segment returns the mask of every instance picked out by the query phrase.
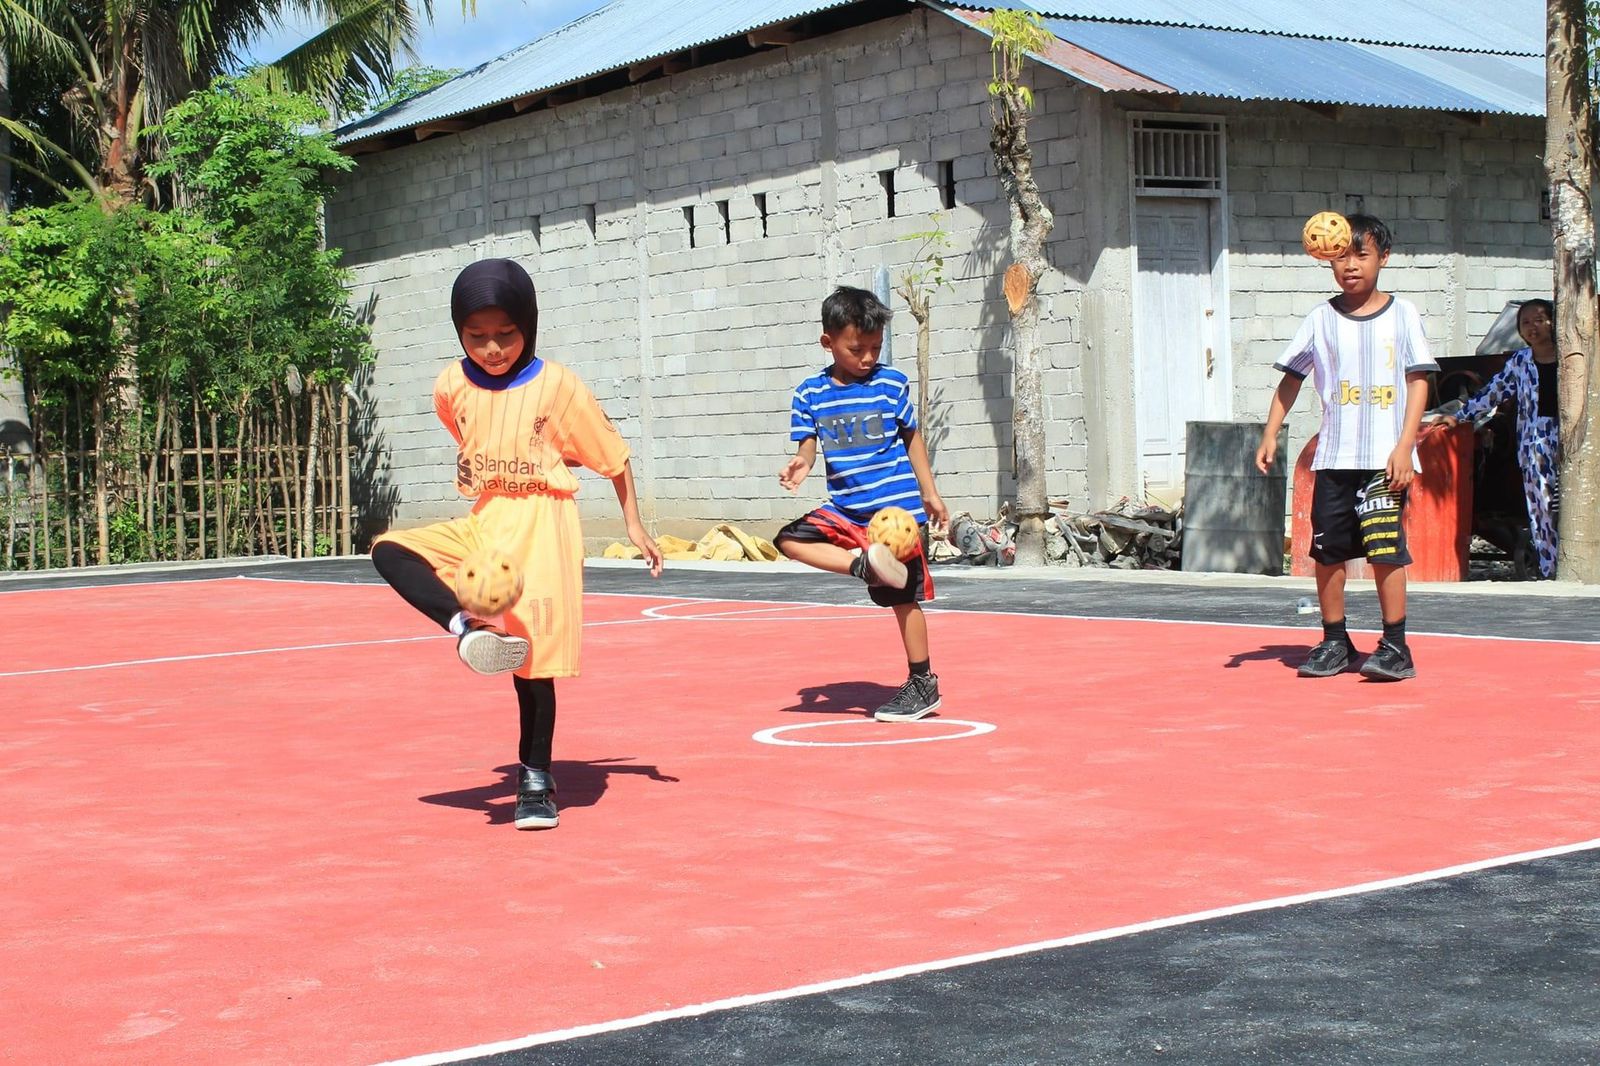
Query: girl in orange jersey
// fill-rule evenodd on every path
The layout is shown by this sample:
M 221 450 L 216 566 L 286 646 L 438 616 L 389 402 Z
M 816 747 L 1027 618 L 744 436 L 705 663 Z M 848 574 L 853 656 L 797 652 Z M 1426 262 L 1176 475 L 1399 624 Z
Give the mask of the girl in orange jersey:
M 378 572 L 407 602 L 458 637 L 458 656 L 473 670 L 485 674 L 512 672 L 520 711 L 519 786 L 514 819 L 518 829 L 550 828 L 559 824 L 551 766 L 556 704 L 554 678 L 578 674 L 581 632 L 582 544 L 575 494 L 579 484 L 569 466 L 581 464 L 611 479 L 622 507 L 629 539 L 642 553 L 654 577 L 661 573 L 662 555 L 640 521 L 628 447 L 584 383 L 570 369 L 535 356 L 537 305 L 532 278 L 513 260 L 477 261 L 461 272 L 452 289 L 451 314 L 466 357 L 449 365 L 436 379 L 434 402 L 438 417 L 457 442 L 456 487 L 475 502 L 466 518 L 381 535 L 371 549 Z M 524 594 L 504 615 L 504 629 L 463 612 L 452 590 L 456 568 L 474 550 L 493 545 L 521 563 L 524 576 Z

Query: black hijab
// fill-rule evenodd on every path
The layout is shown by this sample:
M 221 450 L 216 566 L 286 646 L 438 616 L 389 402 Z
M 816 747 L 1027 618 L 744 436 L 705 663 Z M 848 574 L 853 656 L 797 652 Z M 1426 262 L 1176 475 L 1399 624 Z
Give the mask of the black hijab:
M 451 296 L 451 314 L 459 338 L 468 315 L 488 307 L 498 307 L 506 313 L 522 332 L 525 347 L 517 362 L 503 378 L 509 381 L 533 361 L 534 356 L 538 311 L 534 285 L 526 270 L 514 261 L 507 259 L 488 259 L 473 263 L 461 271 L 454 283 Z

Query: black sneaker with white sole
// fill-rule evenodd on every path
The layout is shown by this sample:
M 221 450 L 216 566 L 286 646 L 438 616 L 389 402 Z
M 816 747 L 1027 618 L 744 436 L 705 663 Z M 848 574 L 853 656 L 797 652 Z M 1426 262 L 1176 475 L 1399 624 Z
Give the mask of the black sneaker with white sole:
M 941 704 L 937 675 L 930 674 L 910 676 L 891 700 L 874 711 L 874 719 L 885 722 L 906 722 L 919 720 L 934 713 Z
M 553 776 L 547 771 L 535 770 L 524 766 L 520 768 L 518 791 L 514 817 L 515 827 L 520 830 L 544 829 L 557 827 L 559 820 L 555 799 L 556 786 Z
M 1396 645 L 1385 639 L 1380 639 L 1375 650 L 1363 664 L 1360 670 L 1362 676 L 1375 681 L 1397 681 L 1416 677 L 1416 669 L 1407 645 Z
M 492 675 L 513 671 L 524 665 L 528 660 L 530 645 L 526 639 L 508 634 L 503 630 L 480 620 L 469 620 L 467 631 L 459 637 L 457 651 L 462 662 L 479 674 Z
M 1357 653 L 1353 645 L 1347 641 L 1333 639 L 1322 641 L 1312 648 L 1307 658 L 1298 669 L 1298 675 L 1302 677 L 1322 677 L 1335 676 L 1351 668 Z

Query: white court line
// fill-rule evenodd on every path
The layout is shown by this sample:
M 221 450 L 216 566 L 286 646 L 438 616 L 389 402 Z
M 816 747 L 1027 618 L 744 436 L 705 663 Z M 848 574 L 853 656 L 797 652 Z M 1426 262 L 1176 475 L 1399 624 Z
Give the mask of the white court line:
M 1240 904 L 923 963 L 912 964 L 855 976 L 793 987 L 777 991 L 732 997 L 701 1004 L 651 1012 L 624 1019 L 583 1025 L 450 1051 L 425 1054 L 381 1063 L 376 1066 L 439 1066 L 479 1057 L 738 1008 L 867 985 L 918 975 L 1233 916 L 1364 894 L 1540 859 L 1600 848 L 1600 838 L 1354 885 Z
M 0 672 L 0 678 L 24 677 L 136 666 L 293 652 L 407 643 L 437 640 L 447 638 L 449 633 L 407 638 L 396 638 L 304 645 L 237 651 L 230 651 L 130 660 L 62 667 L 5 672 Z
M 809 610 L 818 607 L 847 611 L 861 611 L 860 618 L 865 619 L 881 608 L 858 605 L 829 605 L 806 603 L 770 603 L 759 606 L 683 615 L 664 613 L 677 608 L 721 602 L 731 604 L 747 603 L 751 601 L 697 601 L 674 602 L 643 609 L 642 614 L 648 618 L 665 621 L 750 621 L 752 615 L 772 615 L 778 612 Z M 816 618 L 766 617 L 752 620 L 763 621 L 802 622 L 856 620 L 837 617 Z
M 1282 623 L 1156 618 L 982 609 L 946 606 L 933 602 L 923 604 L 924 611 L 933 614 L 1059 619 L 1093 622 L 1136 622 L 1163 625 L 1205 626 L 1226 628 L 1277 630 L 1302 634 L 1315 631 L 1315 627 Z M 1600 640 L 1440 632 L 1408 629 L 1408 636 L 1419 636 L 1545 644 L 1563 644 L 1579 646 L 1600 646 Z M 672 600 L 683 603 L 723 603 L 760 602 L 768 604 L 767 611 L 779 606 L 808 607 L 824 607 L 871 612 L 884 610 L 872 604 L 837 604 L 818 601 L 741 601 L 718 597 L 674 596 Z M 649 594 L 585 590 L 584 596 L 637 598 L 666 598 Z M 1379 634 L 1382 629 L 1352 628 L 1350 633 Z M 702 620 L 691 616 L 675 616 L 676 620 L 691 621 Z
M 928 726 L 963 726 L 965 731 L 954 733 L 943 733 L 921 736 L 900 736 L 890 739 L 859 741 L 811 741 L 782 739 L 783 733 L 821 727 L 867 725 L 880 726 L 884 724 L 871 718 L 836 719 L 780 726 L 762 730 L 752 735 L 753 741 L 778 746 L 815 747 L 829 748 L 871 746 L 886 746 L 962 739 L 994 732 L 998 727 L 992 723 L 939 717 L 920 721 L 913 724 Z M 891 728 L 895 734 L 904 734 L 908 723 L 898 723 Z
M 1280 623 L 1134 617 L 995 610 L 940 606 L 936 602 L 923 605 L 926 613 L 1033 618 L 1055 618 L 1089 622 L 1110 621 L 1138 622 L 1162 625 L 1178 625 L 1270 630 L 1300 633 L 1315 632 L 1315 626 Z M 272 578 L 240 574 L 204 578 L 71 586 L 51 586 L 26 589 L 0 589 L 0 596 L 53 591 L 97 590 L 109 587 L 182 585 L 234 579 L 286 584 L 348 585 L 358 587 L 381 587 L 381 582 L 328 581 L 299 578 Z M 647 592 L 636 593 L 585 590 L 584 596 L 644 599 L 668 599 L 674 603 L 723 603 L 762 602 L 769 605 L 754 611 L 812 607 L 823 607 L 870 612 L 881 610 L 874 605 L 829 603 L 818 601 L 741 601 L 718 597 L 662 596 Z M 1441 632 L 1410 629 L 1409 636 L 1443 637 L 1459 639 L 1593 647 L 1600 646 L 1600 640 Z M 705 617 L 674 616 L 669 620 L 690 621 L 716 621 L 724 614 Z M 1354 628 L 1351 632 L 1367 635 L 1381 633 L 1380 629 Z

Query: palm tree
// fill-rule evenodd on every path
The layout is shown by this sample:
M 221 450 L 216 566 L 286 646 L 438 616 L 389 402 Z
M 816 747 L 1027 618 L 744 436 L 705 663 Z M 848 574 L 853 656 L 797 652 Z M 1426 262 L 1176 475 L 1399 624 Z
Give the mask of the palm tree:
M 155 188 L 143 175 L 143 161 L 159 144 L 141 133 L 197 88 L 238 66 L 241 50 L 261 32 L 296 15 L 311 17 L 326 28 L 261 71 L 269 85 L 306 93 L 329 103 L 354 90 L 378 88 L 392 77 L 395 53 L 413 54 L 419 15 L 432 18 L 432 0 L 191 0 L 0 0 L 0 47 L 7 61 L 0 69 L 27 68 L 29 81 L 45 89 L 34 98 L 38 113 L 14 118 L 0 111 L 0 131 L 13 139 L 4 161 L 29 174 L 63 199 L 73 194 L 70 184 L 86 191 L 107 212 L 156 199 Z M 102 563 L 109 543 L 108 518 L 130 500 L 137 462 L 137 299 L 131 289 L 117 292 L 110 330 L 117 366 L 95 395 L 95 449 L 96 507 Z M 475 0 L 463 0 L 463 13 L 475 11 Z
M 421 18 L 432 19 L 431 0 L 133 0 L 0 0 L 0 43 L 11 63 L 47 71 L 67 87 L 58 102 L 84 140 L 78 149 L 35 123 L 0 117 L 0 126 L 35 157 L 11 162 L 47 179 L 64 195 L 67 185 L 40 171 L 43 165 L 65 170 L 110 209 L 143 196 L 140 162 L 150 147 L 139 135 L 146 126 L 159 122 L 167 109 L 216 76 L 238 67 L 244 46 L 261 32 L 298 14 L 313 18 L 326 28 L 261 71 L 270 84 L 330 102 L 355 89 L 374 90 L 392 78 L 396 53 L 411 55 Z M 476 0 L 463 0 L 463 13 L 475 11 Z

